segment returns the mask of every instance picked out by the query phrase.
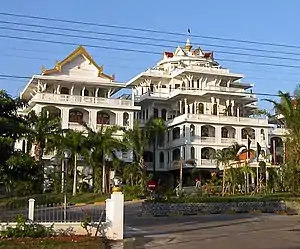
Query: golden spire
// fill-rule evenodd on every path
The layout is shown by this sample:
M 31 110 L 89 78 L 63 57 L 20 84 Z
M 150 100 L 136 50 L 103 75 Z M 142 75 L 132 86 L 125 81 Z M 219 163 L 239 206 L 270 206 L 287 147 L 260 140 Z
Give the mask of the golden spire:
M 192 46 L 190 42 L 189 38 L 187 38 L 185 48 L 186 51 L 189 52 L 191 51 Z

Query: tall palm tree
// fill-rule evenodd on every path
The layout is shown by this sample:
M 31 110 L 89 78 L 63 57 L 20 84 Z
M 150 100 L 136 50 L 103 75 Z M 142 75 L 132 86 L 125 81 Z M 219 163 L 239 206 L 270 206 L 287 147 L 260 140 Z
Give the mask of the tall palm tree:
M 149 143 L 149 137 L 145 129 L 142 129 L 139 122 L 135 121 L 132 129 L 129 129 L 125 131 L 123 139 L 124 142 L 130 151 L 131 149 L 133 153 L 133 162 L 137 165 L 139 166 L 140 170 L 142 173 L 142 184 L 143 186 L 147 183 L 145 183 L 146 177 L 146 168 L 144 164 L 144 160 L 143 156 L 145 149 Z
M 42 184 L 44 180 L 44 173 L 43 156 L 45 151 L 47 140 L 55 134 L 59 134 L 61 131 L 61 123 L 60 118 L 55 118 L 50 116 L 44 111 L 37 114 L 33 111 L 27 115 L 27 122 L 28 124 L 26 137 L 29 147 L 34 144 L 34 156 L 35 160 L 38 164 L 40 169 L 39 174 L 40 183 Z
M 146 124 L 146 126 L 145 127 L 149 137 L 149 142 L 152 147 L 153 145 L 153 174 L 155 178 L 156 170 L 156 150 L 158 146 L 158 144 L 162 142 L 164 138 L 165 132 L 167 129 L 165 123 L 165 121 L 161 118 L 150 118 Z
M 274 106 L 276 116 L 284 125 L 288 132 L 285 136 L 285 150 L 286 154 L 285 159 L 284 172 L 290 172 L 289 177 L 286 177 L 286 183 L 290 189 L 294 194 L 298 194 L 300 191 L 300 187 L 299 183 L 300 179 L 300 119 L 300 85 L 298 85 L 295 90 L 293 96 L 289 93 L 284 93 L 280 91 L 278 94 L 280 99 L 279 101 L 269 100 Z
M 225 148 L 226 149 L 218 150 L 216 151 L 214 155 L 214 160 L 216 161 L 218 169 L 221 165 L 223 168 L 223 172 L 222 189 L 222 196 L 224 196 L 225 192 L 225 185 L 226 167 L 227 167 L 229 163 L 232 158 L 232 154 L 230 150 Z
M 101 176 L 100 178 L 101 169 L 102 167 L 102 192 L 106 193 L 107 188 L 106 179 L 106 162 L 110 159 L 114 158 L 115 159 L 117 158 L 115 154 L 116 150 L 122 150 L 126 148 L 124 144 L 121 139 L 116 138 L 116 133 L 121 129 L 116 126 L 108 127 L 102 126 L 96 131 L 86 125 L 85 126 L 88 134 L 87 138 L 89 142 L 88 147 L 90 150 L 90 161 L 93 165 L 94 185 L 94 192 L 99 193 L 101 188 L 100 182 Z

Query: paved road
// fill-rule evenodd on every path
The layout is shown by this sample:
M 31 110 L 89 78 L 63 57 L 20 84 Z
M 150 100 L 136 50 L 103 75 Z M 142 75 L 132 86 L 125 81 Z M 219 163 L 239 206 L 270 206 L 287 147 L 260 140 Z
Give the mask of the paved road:
M 162 218 L 144 217 L 137 217 L 140 212 L 140 205 L 127 205 L 125 209 L 125 235 L 128 237 L 137 237 L 134 242 L 128 244 L 128 248 L 149 248 L 196 249 L 202 248 L 225 249 L 291 249 L 300 248 L 300 217 L 296 216 L 284 216 L 269 214 L 258 214 L 254 215 L 248 214 L 216 215 L 209 215 L 191 216 Z

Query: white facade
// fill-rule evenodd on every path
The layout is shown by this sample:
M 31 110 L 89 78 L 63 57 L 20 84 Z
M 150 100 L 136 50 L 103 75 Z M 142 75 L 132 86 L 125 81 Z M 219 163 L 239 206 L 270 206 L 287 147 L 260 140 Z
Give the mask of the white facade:
M 268 145 L 268 135 L 270 126 L 267 119 L 254 118 L 253 113 L 257 108 L 257 98 L 250 90 L 253 85 L 242 83 L 243 75 L 230 72 L 228 69 L 224 69 L 214 60 L 212 52 L 204 52 L 199 48 L 193 50 L 188 39 L 184 48 L 178 47 L 175 52 L 164 52 L 162 60 L 158 62 L 156 66 L 141 73 L 128 82 L 127 86 L 134 86 L 135 103 L 141 107 L 140 111 L 135 112 L 135 117 L 144 123 L 151 117 L 160 117 L 165 119 L 169 131 L 165 138 L 165 143 L 159 146 L 156 156 L 156 169 L 163 171 L 179 168 L 180 148 L 183 148 L 183 158 L 188 159 L 196 159 L 197 167 L 207 169 L 216 167 L 212 155 L 214 150 L 228 147 L 234 142 L 247 145 L 247 137 L 251 138 L 251 149 L 256 149 L 258 142 L 261 146 L 262 150 L 266 150 Z M 145 160 L 150 170 L 153 163 Z
M 53 69 L 48 70 L 42 69 L 42 74 L 33 76 L 21 94 L 21 98 L 29 100 L 29 107 L 22 112 L 27 112 L 34 110 L 38 113 L 44 109 L 51 115 L 57 116 L 61 117 L 62 129 L 69 129 L 82 130 L 83 126 L 80 123 L 84 122 L 92 128 L 96 129 L 103 126 L 117 125 L 126 128 L 132 128 L 134 112 L 141 108 L 134 105 L 134 99 L 123 99 L 113 98 L 112 95 L 120 89 L 125 87 L 124 83 L 116 83 L 113 76 L 109 76 L 103 73 L 103 68 L 97 65 L 92 58 L 82 46 L 80 46 L 64 60 L 57 63 Z M 119 156 L 126 161 L 131 161 L 129 153 L 125 154 Z M 49 159 L 54 155 L 45 155 L 43 159 Z M 21 141 L 16 147 L 22 149 Z

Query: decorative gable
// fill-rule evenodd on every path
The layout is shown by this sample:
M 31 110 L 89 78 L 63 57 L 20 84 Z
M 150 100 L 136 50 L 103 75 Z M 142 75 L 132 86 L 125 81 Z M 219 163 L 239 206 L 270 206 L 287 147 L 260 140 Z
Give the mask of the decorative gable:
M 42 75 L 76 75 L 76 76 L 80 74 L 84 77 L 99 77 L 111 80 L 114 80 L 114 76 L 110 76 L 103 73 L 103 66 L 99 66 L 85 49 L 83 46 L 79 46 L 76 50 L 74 50 L 71 54 L 61 61 L 56 62 L 55 67 L 51 69 L 46 69 L 42 66 Z

